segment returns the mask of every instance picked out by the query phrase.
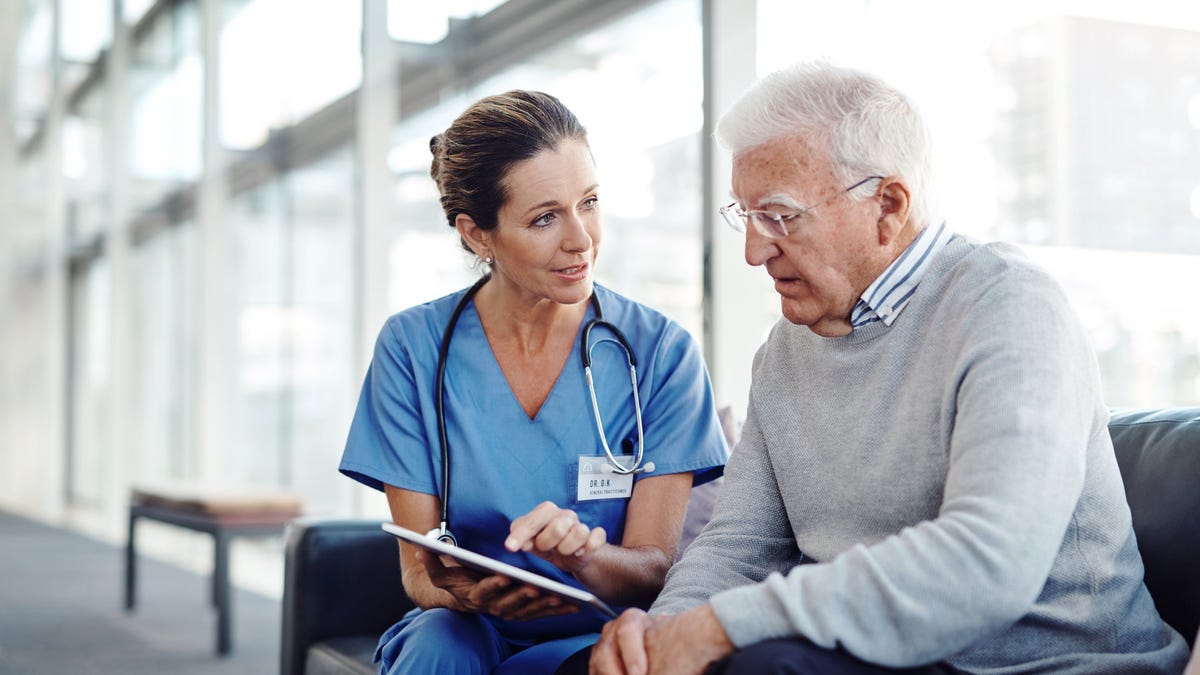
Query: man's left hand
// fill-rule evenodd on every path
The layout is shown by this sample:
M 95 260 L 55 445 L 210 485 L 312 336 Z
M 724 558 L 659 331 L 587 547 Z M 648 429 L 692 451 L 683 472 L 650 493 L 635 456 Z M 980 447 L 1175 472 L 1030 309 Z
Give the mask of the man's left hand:
M 706 603 L 676 616 L 647 616 L 638 612 L 628 611 L 617 621 L 607 626 L 593 652 L 590 672 L 595 675 L 695 675 L 703 672 L 708 665 L 733 651 L 734 647 L 718 621 L 710 605 Z M 633 633 L 640 633 L 641 641 L 634 639 Z M 644 648 L 644 658 L 638 653 Z
M 645 640 L 649 663 L 649 672 L 654 675 L 690 675 L 702 673 L 708 665 L 734 651 L 734 646 L 713 612 L 711 605 L 706 603 L 673 617 L 653 623 L 646 632 Z

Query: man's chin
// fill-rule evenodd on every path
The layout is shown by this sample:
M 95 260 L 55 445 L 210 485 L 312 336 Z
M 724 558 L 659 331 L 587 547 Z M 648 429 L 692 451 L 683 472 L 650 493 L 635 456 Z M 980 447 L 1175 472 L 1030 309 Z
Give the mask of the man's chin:
M 817 318 L 813 315 L 811 311 L 805 311 L 805 308 L 799 306 L 794 300 L 782 296 L 781 301 L 781 312 L 785 319 L 796 325 L 810 326 Z
M 812 332 L 823 337 L 842 337 L 853 332 L 848 320 L 840 320 L 831 318 L 816 308 L 804 305 L 787 298 L 783 298 L 781 304 L 781 310 L 785 319 L 795 325 L 808 327 Z

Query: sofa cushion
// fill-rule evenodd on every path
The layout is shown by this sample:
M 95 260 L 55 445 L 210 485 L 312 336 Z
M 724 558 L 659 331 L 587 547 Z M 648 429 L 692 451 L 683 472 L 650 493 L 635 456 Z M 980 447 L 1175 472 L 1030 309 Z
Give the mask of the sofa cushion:
M 1193 640 L 1200 625 L 1200 463 L 1200 408 L 1170 408 L 1153 410 L 1125 410 L 1112 412 L 1109 428 L 1132 514 L 1134 528 L 1145 567 L 1145 581 L 1163 618 L 1188 640 Z
M 269 516 L 298 517 L 304 505 L 301 497 L 290 491 L 267 486 L 227 485 L 209 485 L 180 481 L 164 481 L 153 484 L 140 484 L 131 488 L 130 503 L 161 506 L 180 510 L 197 512 L 217 516 Z
M 309 648 L 304 675 L 376 675 L 378 668 L 371 663 L 379 637 L 366 635 L 334 638 L 318 643 Z

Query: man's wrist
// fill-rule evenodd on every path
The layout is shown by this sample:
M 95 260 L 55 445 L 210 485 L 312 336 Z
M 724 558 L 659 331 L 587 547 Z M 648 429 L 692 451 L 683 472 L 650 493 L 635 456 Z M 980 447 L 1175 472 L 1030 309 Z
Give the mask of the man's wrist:
M 724 653 L 732 652 L 735 647 L 712 607 L 708 602 L 694 608 L 689 612 L 696 612 L 696 623 L 694 627 L 702 633 L 706 643 L 718 648 Z

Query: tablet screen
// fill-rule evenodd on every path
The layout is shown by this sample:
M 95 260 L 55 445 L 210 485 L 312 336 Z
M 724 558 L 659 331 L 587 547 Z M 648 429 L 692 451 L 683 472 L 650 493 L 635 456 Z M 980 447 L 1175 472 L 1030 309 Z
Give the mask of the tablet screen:
M 483 572 L 505 576 L 558 596 L 575 604 L 591 606 L 610 618 L 615 618 L 616 614 L 609 606 L 590 592 L 480 554 L 442 542 L 436 539 L 391 523 L 384 522 L 381 528 L 407 542 L 439 555 L 446 555 L 464 565 Z

